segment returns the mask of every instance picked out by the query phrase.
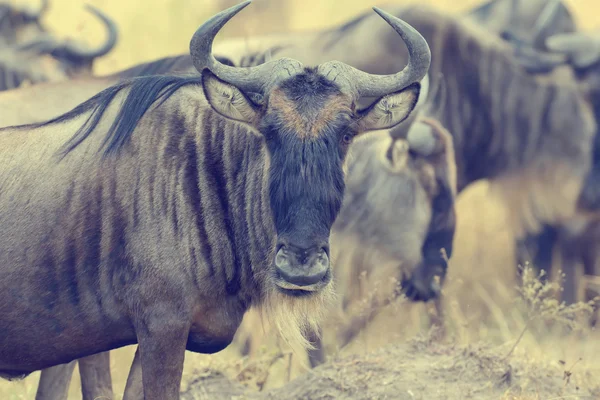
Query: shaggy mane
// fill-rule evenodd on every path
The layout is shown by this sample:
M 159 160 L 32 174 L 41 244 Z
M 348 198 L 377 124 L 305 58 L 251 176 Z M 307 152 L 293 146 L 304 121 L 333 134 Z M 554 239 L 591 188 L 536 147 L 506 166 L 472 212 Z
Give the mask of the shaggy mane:
M 86 139 L 97 126 L 105 112 L 115 97 L 124 89 L 130 89 L 104 140 L 103 146 L 104 150 L 104 157 L 117 152 L 127 143 L 140 120 L 149 109 L 158 101 L 157 108 L 183 86 L 201 85 L 201 76 L 190 77 L 162 75 L 155 75 L 130 79 L 112 86 L 99 93 L 70 111 L 49 121 L 29 126 L 36 127 L 42 127 L 52 124 L 65 122 L 92 110 L 90 116 L 65 145 L 61 152 L 63 156 L 70 152 Z

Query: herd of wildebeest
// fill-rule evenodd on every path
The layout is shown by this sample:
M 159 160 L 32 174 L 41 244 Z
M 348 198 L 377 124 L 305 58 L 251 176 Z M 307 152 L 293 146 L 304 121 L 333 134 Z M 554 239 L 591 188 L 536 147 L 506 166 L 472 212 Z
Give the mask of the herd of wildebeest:
M 439 301 L 453 245 L 456 195 L 475 180 L 488 179 L 506 204 L 518 251 L 515 266 L 528 261 L 549 274 L 559 264 L 566 276 L 563 301 L 580 301 L 584 275 L 598 275 L 595 244 L 600 240 L 597 208 L 600 202 L 600 141 L 595 135 L 600 111 L 600 35 L 579 30 L 569 9 L 557 0 L 492 0 L 464 14 L 450 15 L 431 7 L 387 5 L 331 29 L 212 41 L 223 26 L 251 2 L 239 3 L 204 22 L 190 40 L 190 53 L 149 62 L 106 76 L 93 75 L 94 60 L 110 52 L 119 39 L 116 24 L 100 10 L 87 6 L 106 26 L 107 41 L 94 50 L 72 40 L 57 40 L 41 23 L 48 1 L 35 10 L 0 2 L 0 176 L 0 376 L 13 380 L 42 369 L 37 399 L 65 399 L 75 362 L 79 363 L 84 400 L 112 396 L 109 350 L 138 343 L 124 398 L 178 399 L 185 351 L 213 353 L 228 347 L 248 309 L 260 309 L 292 347 L 308 348 L 312 366 L 324 362 L 319 323 L 332 301 L 343 311 L 351 308 L 361 273 L 380 286 L 370 305 L 375 309 L 401 293 L 414 302 Z M 357 329 L 341 329 L 346 341 Z M 230 24 L 243 22 L 243 13 Z

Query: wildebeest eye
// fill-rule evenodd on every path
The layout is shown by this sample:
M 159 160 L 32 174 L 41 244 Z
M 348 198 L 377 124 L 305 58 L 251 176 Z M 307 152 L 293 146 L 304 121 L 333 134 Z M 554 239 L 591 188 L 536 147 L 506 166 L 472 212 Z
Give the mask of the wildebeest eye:
M 347 133 L 343 135 L 342 140 L 344 144 L 349 144 L 351 143 L 353 139 L 353 135 L 349 133 Z

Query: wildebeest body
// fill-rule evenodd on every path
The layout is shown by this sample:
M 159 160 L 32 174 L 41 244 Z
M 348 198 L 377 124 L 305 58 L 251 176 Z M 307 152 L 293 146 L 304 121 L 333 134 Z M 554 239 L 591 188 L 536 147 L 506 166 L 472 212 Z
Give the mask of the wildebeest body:
M 259 265 L 268 255 L 266 238 L 270 228 L 257 219 L 267 208 L 258 206 L 254 216 L 245 217 L 244 194 L 241 190 L 231 210 L 224 209 L 227 200 L 220 197 L 222 189 L 208 184 L 217 180 L 242 188 L 245 182 L 254 193 L 260 193 L 262 168 L 252 168 L 265 162 L 258 136 L 241 132 L 237 135 L 224 135 L 221 127 L 199 138 L 190 126 L 203 126 L 207 122 L 217 125 L 214 117 L 198 115 L 193 119 L 176 113 L 171 121 L 177 123 L 178 134 L 167 144 L 162 158 L 128 165 L 125 157 L 112 161 L 97 162 L 78 159 L 78 166 L 68 165 L 75 154 L 69 155 L 59 164 L 52 155 L 82 121 L 78 119 L 63 125 L 61 134 L 46 134 L 42 128 L 29 132 L 3 132 L 3 142 L 18 140 L 20 151 L 13 146 L 6 146 L 2 156 L 4 171 L 9 171 L 2 183 L 3 210 L 0 223 L 3 240 L 2 264 L 14 267 L 2 269 L 3 292 L 14 294 L 2 304 L 3 326 L 21 326 L 19 335 L 3 335 L 3 348 L 10 355 L 3 364 L 19 366 L 15 370 L 27 372 L 27 365 L 36 365 L 32 370 L 135 342 L 135 337 L 129 314 L 131 297 L 137 297 L 136 303 L 159 293 L 136 293 L 135 282 L 152 280 L 157 265 L 187 266 L 186 278 L 162 270 L 160 290 L 166 296 L 170 286 L 191 289 L 192 283 L 210 277 L 212 265 L 224 265 L 228 269 L 225 281 L 211 280 L 213 293 L 232 299 L 225 312 L 231 317 L 224 319 L 210 318 L 210 306 L 203 310 L 204 318 L 229 321 L 240 317 L 251 299 L 238 291 L 242 280 L 248 277 L 233 263 L 234 258 Z M 250 221 L 256 234 L 254 245 L 217 246 L 206 259 L 195 252 L 208 247 L 225 231 L 219 230 L 216 236 L 205 238 L 190 225 L 200 218 L 210 219 L 212 229 L 225 228 L 218 220 L 227 211 L 229 221 Z M 236 327 L 217 327 L 214 322 L 210 326 L 216 333 L 196 343 L 192 337 L 189 346 L 201 352 L 218 350 L 226 345 Z M 167 187 L 179 186 L 191 191 L 196 180 L 205 185 L 201 193 L 206 196 L 206 211 L 198 210 L 200 199 L 165 198 Z M 248 171 L 226 171 L 232 175 L 224 176 L 223 145 L 233 157 L 228 160 L 248 160 Z M 214 156 L 201 161 L 222 170 L 204 170 L 192 165 L 198 159 L 197 148 L 202 148 Z M 53 352 L 61 355 L 60 360 L 48 355 L 44 338 L 35 336 L 35 332 L 54 332 Z M 163 162 L 174 172 L 180 171 L 168 181 L 147 171 L 156 171 Z M 134 192 L 149 190 L 148 209 L 136 209 L 139 201 Z M 26 351 L 10 356 L 17 343 L 25 337 L 29 338 Z M 177 153 L 168 151 L 180 146 L 188 151 L 188 159 L 174 160 Z M 41 293 L 37 303 L 28 305 L 28 291 Z M 31 154 L 32 146 L 39 148 L 39 140 L 47 143 L 42 154 Z M 196 96 L 186 100 L 200 109 L 206 108 Z M 78 153 L 95 148 L 90 142 L 72 151 Z M 143 153 L 150 149 L 136 146 L 133 141 L 131 151 Z M 154 224 L 165 224 L 158 238 Z M 181 263 L 182 242 L 195 247 L 185 249 Z M 86 345 L 73 351 L 73 342 Z M 248 228 L 237 225 L 239 236 Z M 44 249 L 43 253 L 27 251 L 34 248 Z M 19 221 L 37 221 L 29 226 Z M 107 335 L 106 332 L 119 332 L 118 336 Z M 16 209 L 9 204 L 26 205 Z M 14 225 L 20 225 L 18 232 L 13 232 Z M 142 121 L 138 131 L 146 129 Z M 219 309 L 230 302 L 219 303 Z M 58 182 L 72 182 L 62 186 Z M 136 182 L 135 189 L 128 182 Z

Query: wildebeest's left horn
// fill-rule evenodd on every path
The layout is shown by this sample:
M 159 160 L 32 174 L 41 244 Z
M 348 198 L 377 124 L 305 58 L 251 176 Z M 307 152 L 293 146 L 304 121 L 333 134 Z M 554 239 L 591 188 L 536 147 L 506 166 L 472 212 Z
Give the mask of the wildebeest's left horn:
M 118 38 L 118 30 L 115 22 L 100 10 L 95 7 L 88 4 L 85 6 L 88 11 L 95 15 L 103 22 L 107 29 L 108 37 L 103 45 L 96 49 L 82 49 L 72 44 L 68 44 L 65 48 L 65 53 L 66 53 L 74 57 L 90 59 L 100 57 L 105 55 L 113 49 L 117 42 Z
M 295 70 L 299 71 L 302 67 L 301 63 L 295 60 L 284 58 L 270 61 L 260 65 L 251 67 L 234 67 L 225 65 L 217 61 L 212 54 L 212 45 L 215 37 L 223 26 L 234 16 L 251 3 L 251 1 L 246 1 L 229 8 L 215 15 L 198 28 L 190 42 L 190 53 L 195 67 L 201 74 L 204 69 L 209 70 L 221 79 L 245 91 L 259 93 L 263 93 L 270 83 L 276 82 L 281 77 L 286 76 Z
M 409 54 L 409 61 L 405 68 L 396 74 L 388 75 L 374 75 L 361 71 L 341 62 L 333 61 L 324 64 L 319 68 L 324 70 L 325 74 L 347 75 L 347 82 L 360 96 L 371 97 L 380 97 L 400 90 L 423 79 L 429 70 L 431 59 L 431 52 L 428 43 L 420 33 L 410 25 L 402 20 L 376 7 L 372 9 L 378 14 L 398 33 L 405 43 Z

